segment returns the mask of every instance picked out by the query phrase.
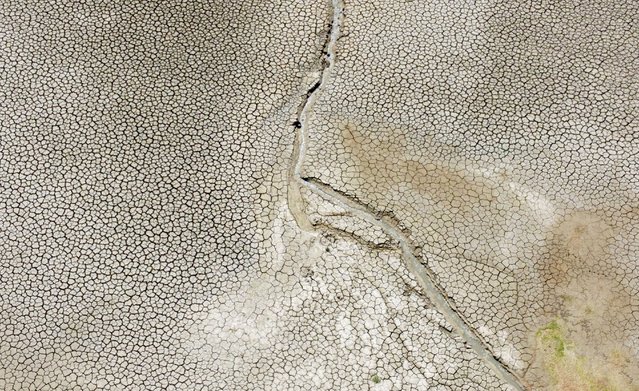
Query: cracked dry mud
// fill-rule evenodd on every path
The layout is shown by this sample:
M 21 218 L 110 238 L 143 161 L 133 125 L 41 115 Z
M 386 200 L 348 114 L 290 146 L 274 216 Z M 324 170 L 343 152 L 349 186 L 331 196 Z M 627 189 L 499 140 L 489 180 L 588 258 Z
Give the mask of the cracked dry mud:
M 639 4 L 630 1 L 466 2 L 377 0 L 225 1 L 28 1 L 0 3 L 0 390 L 639 390 L 639 75 Z

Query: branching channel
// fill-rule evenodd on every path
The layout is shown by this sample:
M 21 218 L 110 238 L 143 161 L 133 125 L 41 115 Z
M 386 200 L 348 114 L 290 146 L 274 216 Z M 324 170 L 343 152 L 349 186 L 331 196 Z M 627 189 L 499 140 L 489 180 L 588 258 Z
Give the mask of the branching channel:
M 514 390 L 524 390 L 522 381 L 501 362 L 495 357 L 480 336 L 455 309 L 434 277 L 433 273 L 417 259 L 415 248 L 394 220 L 373 212 L 353 198 L 334 189 L 327 184 L 302 176 L 301 172 L 307 147 L 308 135 L 308 117 L 324 85 L 326 85 L 334 64 L 336 43 L 340 35 L 343 20 L 344 4 L 342 0 L 332 0 L 333 13 L 329 35 L 325 44 L 320 78 L 307 92 L 295 124 L 297 131 L 289 173 L 288 196 L 289 208 L 298 226 L 305 231 L 313 231 L 319 228 L 312 225 L 306 215 L 300 189 L 302 187 L 345 209 L 355 216 L 379 227 L 390 237 L 398 243 L 404 260 L 409 271 L 416 279 L 424 292 L 453 328 L 453 333 L 461 337 L 467 345 L 478 355 L 480 359 Z

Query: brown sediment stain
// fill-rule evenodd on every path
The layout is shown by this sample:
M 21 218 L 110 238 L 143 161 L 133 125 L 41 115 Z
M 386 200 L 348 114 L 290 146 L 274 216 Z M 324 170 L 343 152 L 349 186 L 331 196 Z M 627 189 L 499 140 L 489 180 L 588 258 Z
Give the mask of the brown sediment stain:
M 583 211 L 579 211 L 571 215 L 560 224 L 557 229 L 557 233 L 562 244 L 568 252 L 570 254 L 585 262 L 596 261 L 601 260 L 608 256 L 609 248 L 612 243 L 613 237 L 613 231 L 611 226 L 601 217 L 596 214 Z
M 531 232 L 547 234 L 545 255 L 530 257 L 531 270 L 536 269 L 539 283 L 543 288 L 545 317 L 538 317 L 539 323 L 560 317 L 566 340 L 571 342 L 567 352 L 570 360 L 562 362 L 550 370 L 548 365 L 549 353 L 536 339 L 535 332 L 542 324 L 530 324 L 531 338 L 528 345 L 535 353 L 537 360 L 531 371 L 535 377 L 546 377 L 554 390 L 637 390 L 634 378 L 639 378 L 637 357 L 624 344 L 637 329 L 631 308 L 639 308 L 639 303 L 618 280 L 618 267 L 612 253 L 617 229 L 603 211 L 595 210 L 574 211 L 550 228 L 538 223 L 528 215 L 526 206 L 503 185 L 512 179 L 504 175 L 491 178 L 476 174 L 465 168 L 465 160 L 451 148 L 447 151 L 451 164 L 431 157 L 413 156 L 404 130 L 372 126 L 361 126 L 351 121 L 342 121 L 339 126 L 345 151 L 353 163 L 348 173 L 366 197 L 383 202 L 403 187 L 430 201 L 433 207 L 421 216 L 413 216 L 416 231 L 420 231 L 427 243 L 431 234 L 428 220 L 439 214 L 438 209 L 462 226 L 465 221 L 482 221 L 480 236 L 485 239 L 498 238 L 508 229 L 507 218 L 498 211 L 516 211 Z M 459 240 L 456 229 L 439 230 L 443 240 L 454 244 Z M 482 255 L 476 249 L 472 253 L 489 266 L 493 264 L 489 250 Z M 519 277 L 535 281 L 535 276 L 525 275 Z M 426 144 L 436 142 L 427 138 Z M 534 317 L 541 313 L 534 309 Z M 438 144 L 436 150 L 445 147 Z
M 632 311 L 639 307 L 639 301 L 616 279 L 618 266 L 611 250 L 614 245 L 616 226 L 599 210 L 579 210 L 568 214 L 548 232 L 548 254 L 537 266 L 539 275 L 545 288 L 547 318 L 557 318 L 561 327 L 561 338 L 552 339 L 555 348 L 561 341 L 563 353 L 548 348 L 547 341 L 539 340 L 539 333 L 548 325 L 538 328 L 531 344 L 536 347 L 537 360 L 533 367 L 539 374 L 547 379 L 552 390 L 639 390 L 639 361 L 628 347 L 637 327 Z
M 605 276 L 609 272 L 610 248 L 613 242 L 614 231 L 612 227 L 598 211 L 576 211 L 570 213 L 552 227 L 547 234 L 547 252 L 537 267 L 543 284 L 551 288 L 567 282 L 570 278 L 587 273 L 600 273 Z
M 468 171 L 434 160 L 425 163 L 420 160 L 408 158 L 407 141 L 404 132 L 399 129 L 381 128 L 367 129 L 366 133 L 360 131 L 359 126 L 350 121 L 344 121 L 339 125 L 347 155 L 352 159 L 365 191 L 369 194 L 380 196 L 385 194 L 394 187 L 401 184 L 411 187 L 418 193 L 442 206 L 458 208 L 462 214 L 474 212 L 474 204 L 482 202 L 488 205 L 495 200 L 495 185 L 485 178 L 478 178 Z
M 566 284 L 574 278 L 585 275 L 611 276 L 615 274 L 616 265 L 611 255 L 611 249 L 614 243 L 615 230 L 612 223 L 604 215 L 601 211 L 593 210 L 579 210 L 568 213 L 547 232 L 547 251 L 536 266 L 542 283 L 546 286 L 552 288 Z

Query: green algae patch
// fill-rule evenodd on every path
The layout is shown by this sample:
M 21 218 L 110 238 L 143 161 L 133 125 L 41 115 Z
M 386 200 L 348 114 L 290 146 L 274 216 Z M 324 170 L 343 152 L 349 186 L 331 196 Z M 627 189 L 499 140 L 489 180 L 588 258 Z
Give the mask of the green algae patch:
M 568 342 L 557 320 L 555 319 L 537 331 L 536 336 L 541 343 L 544 350 L 552 350 L 554 353 L 554 359 L 560 359 L 564 357 Z
M 372 376 L 371 379 L 373 383 L 377 384 L 381 382 L 381 378 L 376 374 Z
M 579 353 L 579 348 L 569 337 L 570 333 L 564 320 L 557 318 L 539 328 L 535 334 L 537 343 L 538 352 L 551 381 L 551 390 L 562 391 L 615 391 L 638 390 L 635 387 L 625 382 L 618 377 L 613 363 L 605 362 L 596 357 L 591 357 Z

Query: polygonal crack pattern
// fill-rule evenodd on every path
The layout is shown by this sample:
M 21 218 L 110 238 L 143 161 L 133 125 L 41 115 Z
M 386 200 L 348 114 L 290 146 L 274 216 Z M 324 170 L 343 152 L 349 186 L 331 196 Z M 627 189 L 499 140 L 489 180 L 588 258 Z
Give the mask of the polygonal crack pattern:
M 601 0 L 570 2 L 473 1 L 467 2 L 378 0 L 116 1 L 26 0 L 0 3 L 0 390 L 639 390 L 639 147 L 636 97 L 639 92 L 639 3 Z

